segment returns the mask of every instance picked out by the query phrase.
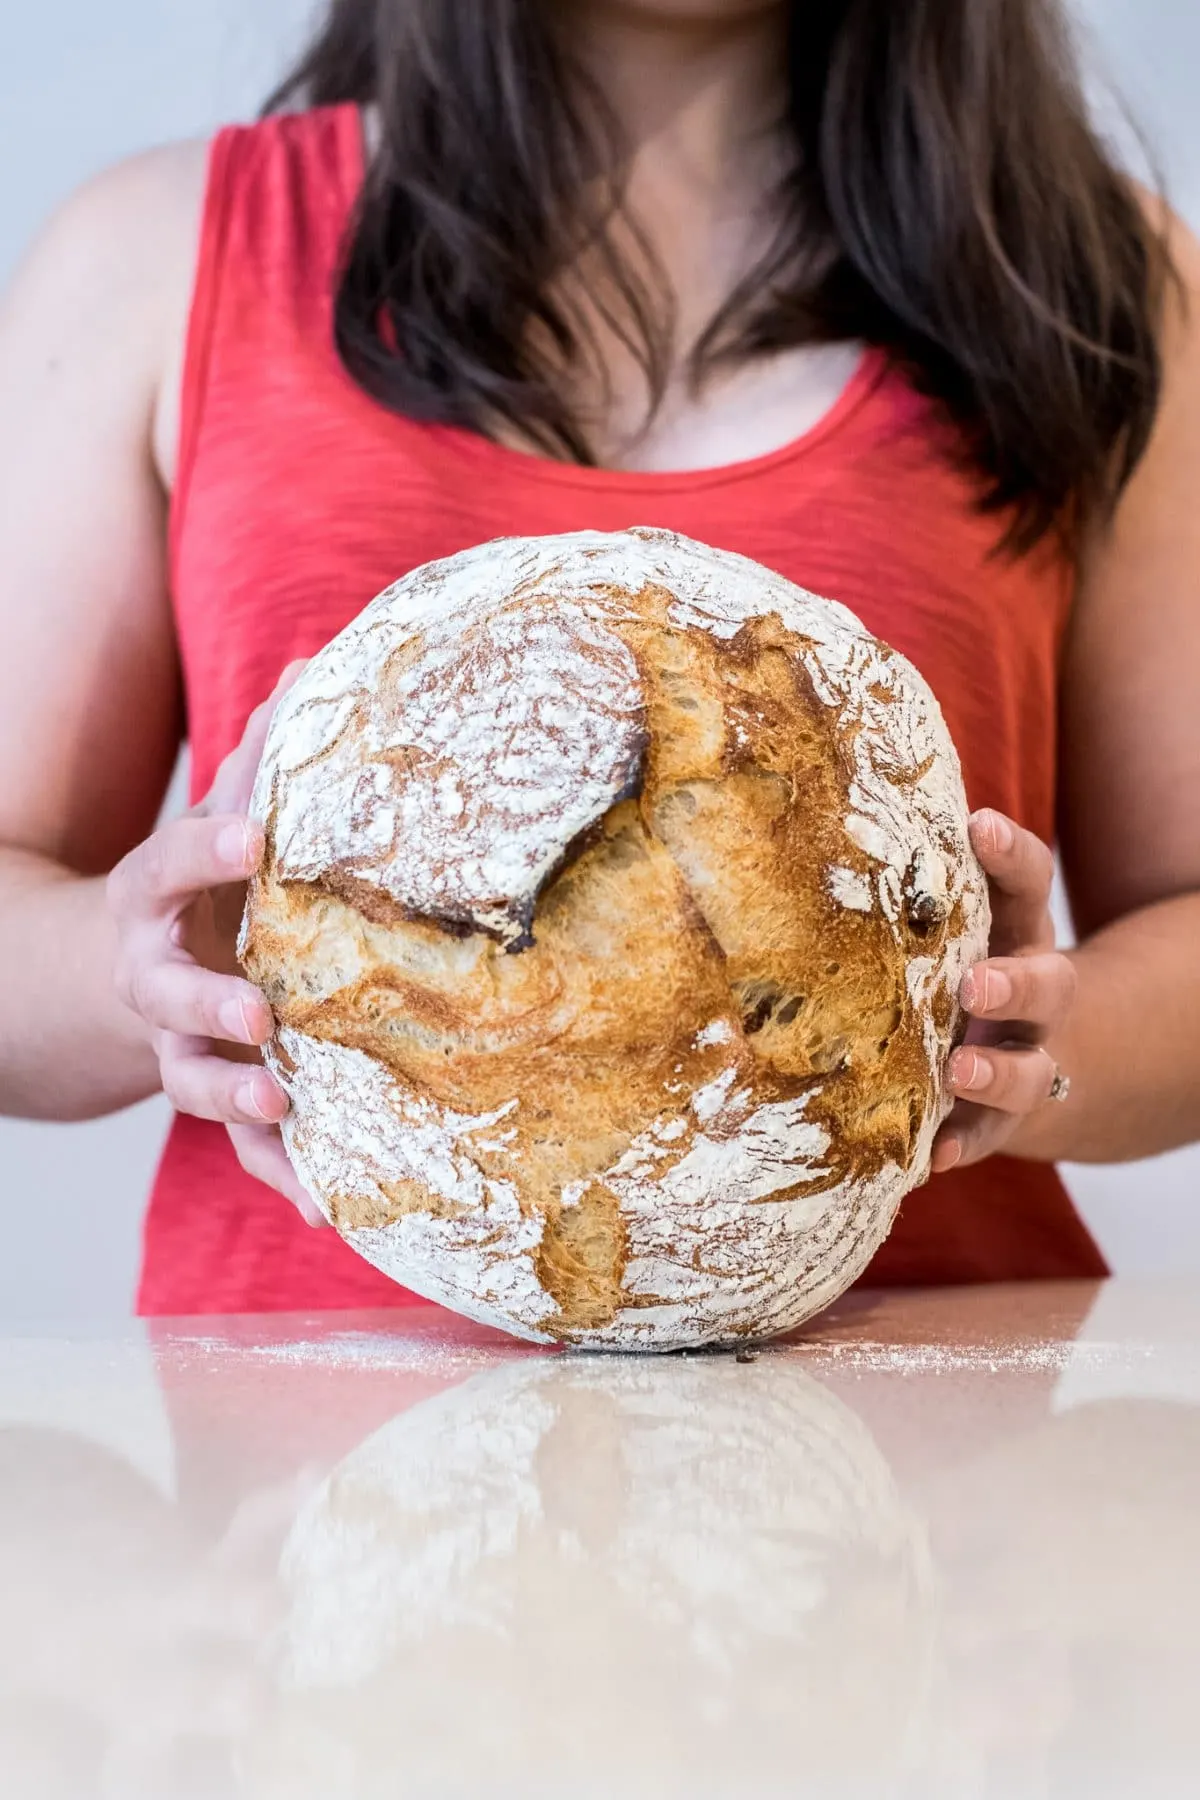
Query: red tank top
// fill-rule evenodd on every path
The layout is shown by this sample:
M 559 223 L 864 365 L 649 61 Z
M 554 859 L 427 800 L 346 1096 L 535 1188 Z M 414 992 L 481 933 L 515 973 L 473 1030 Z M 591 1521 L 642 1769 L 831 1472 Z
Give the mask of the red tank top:
M 461 430 L 423 425 L 391 414 L 356 387 L 338 362 L 331 331 L 339 248 L 363 173 L 358 112 L 339 106 L 223 131 L 213 142 L 186 352 L 179 465 L 170 523 L 170 573 L 186 689 L 194 794 L 199 796 L 287 661 L 312 655 L 385 586 L 416 566 L 493 537 L 658 525 L 755 558 L 805 587 L 843 602 L 920 667 L 939 698 L 961 753 L 971 805 L 998 806 L 1047 839 L 1053 833 L 1056 668 L 1072 585 L 1070 568 L 1049 550 L 1020 562 L 990 557 L 997 527 L 979 515 L 934 413 L 879 353 L 869 352 L 839 402 L 811 432 L 777 452 L 728 467 L 678 474 L 595 471 L 527 456 Z M 329 1232 L 311 1232 L 283 1199 L 243 1175 L 220 1127 L 185 1117 L 174 1122 L 148 1209 L 139 1307 L 146 1314 L 326 1308 L 400 1304 L 408 1297 Z M 1102 1274 L 1105 1266 L 1052 1168 L 1002 1159 L 936 1179 L 910 1196 L 869 1274 L 872 1282 L 938 1282 Z

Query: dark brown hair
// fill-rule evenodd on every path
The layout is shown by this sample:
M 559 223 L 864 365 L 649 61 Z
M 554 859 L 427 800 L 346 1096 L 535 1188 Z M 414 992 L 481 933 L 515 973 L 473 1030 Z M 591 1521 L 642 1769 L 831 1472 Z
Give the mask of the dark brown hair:
M 981 475 L 981 504 L 1001 515 L 1004 541 L 1016 550 L 1110 510 L 1146 445 L 1162 384 L 1157 331 L 1168 258 L 1129 181 L 1115 169 L 1091 126 L 1058 0 L 794 0 L 789 20 L 789 167 L 777 193 L 775 242 L 725 304 L 692 356 L 696 383 L 718 363 L 812 342 L 861 339 L 887 348 L 953 419 L 965 456 Z M 602 261 L 605 316 L 642 363 L 651 410 L 661 399 L 671 360 L 671 301 L 644 240 L 618 253 L 607 228 L 620 205 L 624 150 L 604 98 L 571 64 L 542 0 L 334 0 L 322 30 L 268 106 L 349 102 L 376 106 L 380 133 L 346 250 L 335 316 L 339 353 L 354 379 L 392 410 L 487 432 L 503 420 L 548 453 L 587 463 L 593 457 L 562 375 L 595 357 L 586 317 L 563 301 L 561 275 L 585 247 Z

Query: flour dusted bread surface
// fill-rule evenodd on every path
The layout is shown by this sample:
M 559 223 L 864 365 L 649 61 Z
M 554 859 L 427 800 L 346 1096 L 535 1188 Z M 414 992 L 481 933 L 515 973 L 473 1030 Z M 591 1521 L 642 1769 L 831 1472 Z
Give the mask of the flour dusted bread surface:
M 661 531 L 502 540 L 418 570 L 382 595 L 308 666 L 274 717 L 252 804 L 267 829 L 267 855 L 248 902 L 241 952 L 281 1024 L 270 1058 L 293 1102 L 284 1137 L 299 1175 L 340 1233 L 373 1264 L 427 1297 L 530 1338 L 659 1349 L 779 1333 L 826 1305 L 867 1266 L 906 1191 L 926 1176 L 963 971 L 987 946 L 986 884 L 970 851 L 958 761 L 933 695 L 910 664 L 869 635 L 852 614 L 745 560 Z

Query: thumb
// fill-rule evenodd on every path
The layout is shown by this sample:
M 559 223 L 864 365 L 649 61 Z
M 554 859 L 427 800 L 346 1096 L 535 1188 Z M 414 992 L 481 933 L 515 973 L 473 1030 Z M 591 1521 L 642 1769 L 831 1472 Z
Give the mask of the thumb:
M 255 780 L 272 718 L 280 700 L 295 682 L 307 664 L 303 659 L 286 665 L 269 697 L 251 713 L 238 746 L 224 760 L 218 770 L 208 794 L 199 805 L 205 813 L 245 814 L 248 810 Z

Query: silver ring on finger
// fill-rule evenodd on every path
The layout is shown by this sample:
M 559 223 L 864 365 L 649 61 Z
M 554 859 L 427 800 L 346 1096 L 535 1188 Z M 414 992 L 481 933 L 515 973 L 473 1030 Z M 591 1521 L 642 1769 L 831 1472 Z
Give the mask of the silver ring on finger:
M 1070 1078 L 1064 1074 L 1060 1066 L 1055 1062 L 1052 1082 L 1047 1097 L 1049 1101 L 1060 1103 L 1065 1102 L 1069 1097 L 1071 1086 Z

